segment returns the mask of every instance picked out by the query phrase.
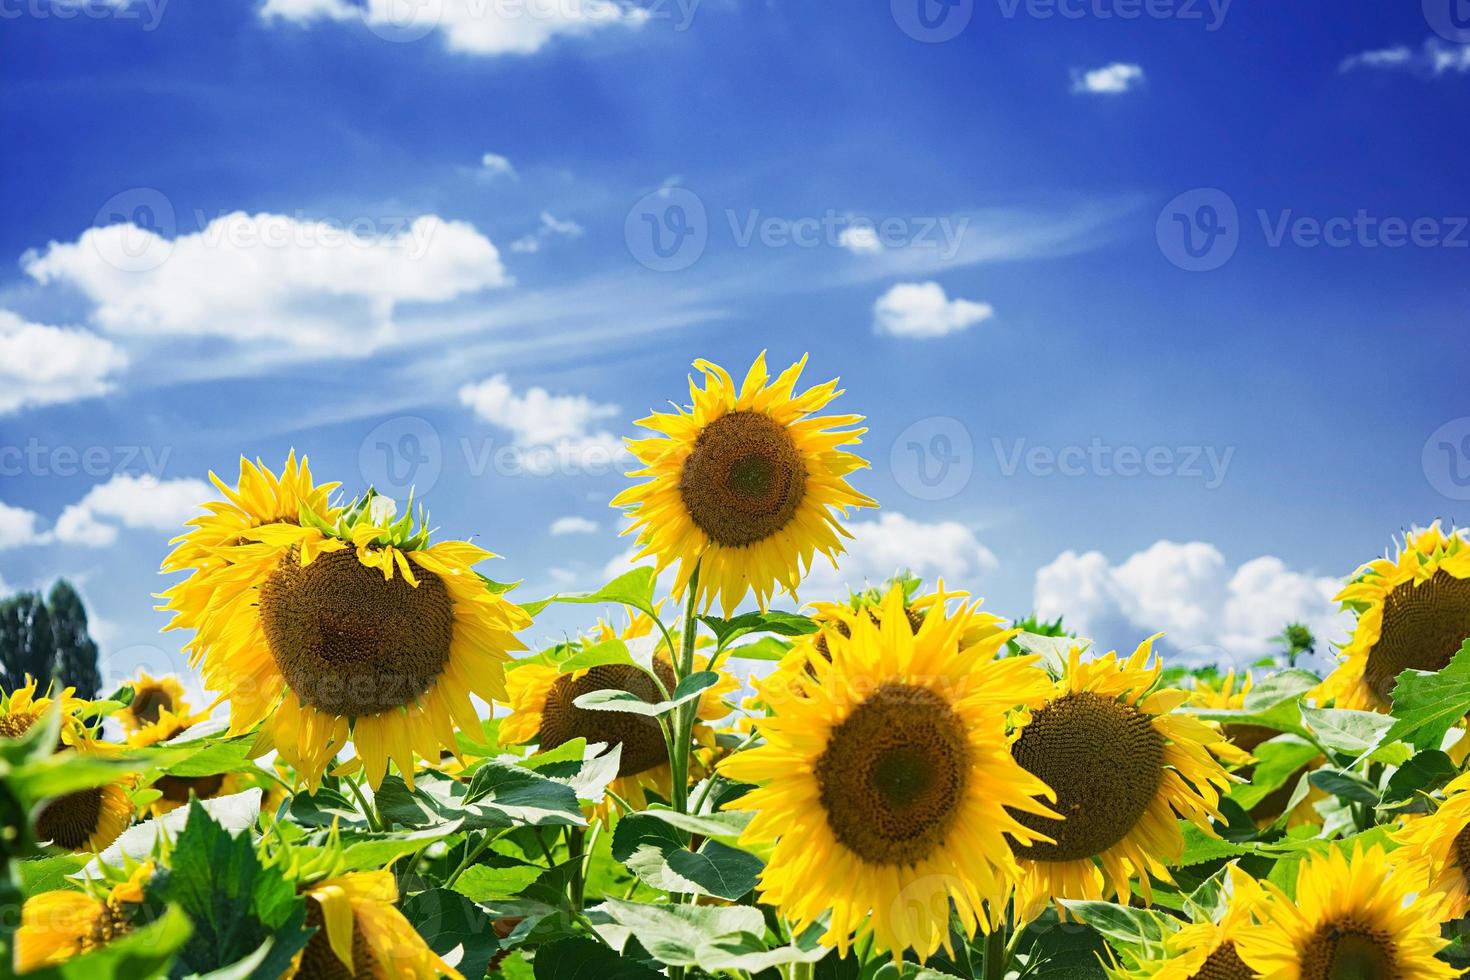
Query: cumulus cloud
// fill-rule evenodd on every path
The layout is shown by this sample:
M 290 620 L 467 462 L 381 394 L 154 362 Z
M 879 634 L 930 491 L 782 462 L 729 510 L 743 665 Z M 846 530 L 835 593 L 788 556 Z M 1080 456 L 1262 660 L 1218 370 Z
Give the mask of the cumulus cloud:
M 873 312 L 875 333 L 906 338 L 933 338 L 958 332 L 992 317 L 995 312 L 989 304 L 956 298 L 950 300 L 941 286 L 935 282 L 895 284 L 875 302 Z
M 545 243 L 557 238 L 573 239 L 581 237 L 584 233 L 584 228 L 575 221 L 559 219 L 544 209 L 540 214 L 540 224 L 535 231 L 511 243 L 512 252 L 531 253 L 539 252 Z
M 839 568 L 834 570 L 830 562 L 819 556 L 799 592 L 803 599 L 825 599 L 845 596 L 848 589 L 857 590 L 880 583 L 905 568 L 932 583 L 942 575 L 950 587 L 973 589 L 978 587 L 977 579 L 999 567 L 996 557 L 966 525 L 953 521 L 923 522 L 889 510 L 874 519 L 855 521 L 847 525 L 854 538 L 847 543 L 847 554 L 838 557 Z
M 1288 621 L 1301 621 L 1311 627 L 1321 643 L 1343 640 L 1351 624 L 1330 599 L 1342 585 L 1338 579 L 1291 570 L 1279 557 L 1261 556 L 1232 569 L 1219 549 L 1207 542 L 1176 542 L 1161 540 L 1114 566 L 1102 553 L 1066 551 L 1035 574 L 1035 608 L 1042 619 L 1063 615 L 1069 627 L 1107 647 L 1129 648 L 1153 632 L 1165 631 L 1165 642 L 1191 660 L 1243 665 L 1275 649 L 1269 641 Z
M 474 412 L 477 417 L 511 433 L 513 446 L 523 450 L 537 450 L 524 455 L 524 464 L 533 474 L 546 475 L 559 470 L 565 473 L 593 473 L 611 471 L 627 452 L 622 440 L 598 426 L 606 419 L 621 417 L 618 405 L 595 402 L 584 395 L 556 395 L 537 385 L 517 394 L 503 373 L 481 381 L 462 386 L 459 391 L 460 402 Z
M 373 33 L 390 40 L 412 40 L 438 30 L 448 50 L 482 56 L 534 53 L 558 35 L 583 36 L 607 27 L 638 27 L 649 19 L 649 11 L 619 0 L 519 0 L 513 3 L 492 3 L 485 0 L 366 0 L 361 4 L 340 0 L 266 0 L 259 13 L 266 21 L 282 21 L 304 25 L 320 21 L 361 22 Z
M 0 310 L 0 416 L 28 407 L 68 402 L 105 394 L 113 387 L 112 376 L 127 365 L 126 355 L 113 343 L 88 331 L 29 322 L 9 311 Z
M 492 180 L 503 177 L 513 180 L 519 180 L 519 175 L 509 159 L 503 155 L 487 152 L 481 157 L 480 175 L 487 179 Z
M 1143 84 L 1145 77 L 1143 69 L 1138 64 L 1120 63 L 1116 62 L 1106 66 L 1089 70 L 1073 70 L 1071 92 L 1079 94 L 1094 94 L 1115 95 L 1125 93 Z
M 43 538 L 37 530 L 38 515 L 31 511 L 0 502 L 0 550 L 8 549 L 41 542 Z
M 360 353 L 392 338 L 394 309 L 404 302 L 441 302 L 508 283 L 496 245 L 467 223 L 426 215 L 413 220 L 360 222 L 312 221 L 277 214 L 236 212 L 213 219 L 200 231 L 171 239 L 124 222 L 86 230 L 76 242 L 54 243 L 21 257 L 24 270 L 39 283 L 61 282 L 77 288 L 96 304 L 92 321 L 105 332 L 132 335 L 210 335 L 321 352 Z
M 870 225 L 851 225 L 842 229 L 838 237 L 838 244 L 856 254 L 872 254 L 882 250 L 882 244 L 875 228 Z
M 1339 71 L 1345 73 L 1358 70 L 1396 70 L 1437 77 L 1453 72 L 1460 74 L 1470 72 L 1470 45 L 1451 44 L 1438 38 L 1430 38 L 1417 50 L 1405 45 L 1363 52 L 1344 59 L 1339 66 Z
M 575 534 L 586 534 L 595 533 L 600 526 L 596 522 L 580 516 L 564 516 L 554 520 L 549 529 L 551 535 L 556 536 Z
M 151 475 L 118 474 L 107 482 L 93 487 L 80 501 L 65 508 L 58 519 L 53 532 L 55 539 L 65 543 L 105 548 L 115 541 L 121 527 L 167 531 L 177 529 L 197 513 L 200 503 L 216 498 L 210 485 L 196 479 L 177 479 L 161 481 Z

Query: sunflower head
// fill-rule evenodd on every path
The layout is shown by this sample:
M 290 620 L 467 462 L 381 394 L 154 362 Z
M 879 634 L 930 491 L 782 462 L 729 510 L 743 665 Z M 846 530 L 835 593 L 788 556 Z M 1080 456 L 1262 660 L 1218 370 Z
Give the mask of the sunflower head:
M 110 846 L 132 823 L 136 812 L 130 793 L 133 783 L 131 776 L 118 781 L 87 788 L 44 800 L 35 812 L 33 830 L 36 839 L 61 849 L 76 852 L 99 852 Z M 81 749 L 76 751 L 87 752 L 100 751 L 103 747 L 96 749 Z
M 15 934 L 16 971 L 22 974 L 61 963 L 100 948 L 131 930 L 134 910 L 143 900 L 143 888 L 154 872 L 154 863 L 148 862 L 133 869 L 125 880 L 97 893 L 69 890 L 43 892 L 27 899 L 21 911 L 21 923 Z
M 1434 672 L 1445 668 L 1470 635 L 1470 540 L 1465 529 L 1443 531 L 1437 521 L 1427 529 L 1407 533 L 1396 554 L 1363 565 L 1336 598 L 1357 617 L 1352 636 L 1341 652 L 1342 662 L 1317 690 L 1321 700 L 1334 699 L 1338 707 L 1388 710 L 1398 675 L 1408 669 Z
M 865 429 L 856 428 L 860 415 L 812 416 L 841 394 L 833 380 L 798 394 L 794 391 L 806 357 L 771 381 L 761 354 L 738 387 L 726 370 L 703 360 L 694 362 L 706 382 L 701 389 L 691 379 L 691 404 L 673 413 L 655 413 L 637 423 L 657 435 L 627 442 L 642 468 L 629 475 L 648 478 L 616 496 L 612 506 L 627 508 L 640 549 L 637 557 L 654 556 L 659 570 L 678 563 L 672 595 L 682 597 L 698 569 L 697 603 L 706 610 L 718 599 L 727 617 L 752 590 L 763 609 L 776 591 L 793 593 L 818 551 L 832 560 L 842 551 L 839 517 L 852 507 L 877 505 L 848 484 L 845 477 L 868 464 L 840 447 L 856 444 Z
M 1156 657 L 1150 664 L 1152 637 L 1125 660 L 1112 653 L 1085 662 L 1079 648 L 1071 649 L 1064 674 L 1022 714 L 1010 751 L 1018 763 L 1056 792 L 1055 809 L 1062 819 L 1028 812 L 1017 816 L 1042 841 L 1013 844 L 1023 869 L 1016 886 L 1017 917 L 1026 922 L 1037 916 L 1050 898 L 1090 899 L 1127 894 L 1135 879 L 1147 896 L 1150 874 L 1167 882 L 1166 862 L 1183 851 L 1184 841 L 1177 822 L 1183 817 L 1211 833 L 1209 818 L 1218 815 L 1219 794 L 1232 782 L 1215 754 L 1227 745 L 1217 729 L 1174 710 L 1190 699 L 1190 692 L 1157 686 L 1163 665 Z
M 1462 774 L 1444 788 L 1444 802 L 1432 813 L 1407 822 L 1394 836 L 1401 846 L 1394 857 L 1410 877 L 1427 883 L 1425 899 L 1438 899 L 1443 907 L 1442 918 L 1446 920 L 1458 919 L 1470 912 L 1470 774 Z
M 24 684 L 7 693 L 0 688 L 0 738 L 15 739 L 23 737 L 42 716 L 58 701 L 61 714 L 60 748 L 90 742 L 93 737 L 77 715 L 88 707 L 89 701 L 74 696 L 74 688 L 68 687 L 58 692 L 53 688 L 46 693 L 38 695 L 38 682 L 28 675 Z
M 1163 939 L 1161 958 L 1141 963 L 1135 971 L 1109 971 L 1113 980 L 1257 980 L 1257 975 L 1241 958 L 1236 944 L 1243 930 L 1252 925 L 1254 912 L 1265 896 L 1256 880 L 1235 865 L 1230 865 L 1226 877 L 1226 886 L 1223 890 L 1224 907 L 1216 917 L 1202 917 Z
M 144 672 L 140 672 L 139 677 L 130 683 L 133 693 L 133 699 L 127 706 L 117 711 L 114 716 L 128 733 L 136 733 L 159 722 L 164 713 L 178 718 L 189 714 L 189 705 L 185 698 L 182 684 L 176 676 L 170 674 L 155 678 Z
M 424 978 L 445 977 L 462 980 L 462 975 L 434 953 L 396 907 L 399 892 L 391 871 L 349 872 L 311 885 L 305 892 L 308 900 L 306 925 L 317 930 L 299 955 L 289 976 L 307 980 L 323 977 L 401 977 Z
M 872 934 L 876 949 L 899 955 L 907 948 L 925 957 L 947 942 L 951 903 L 967 928 L 988 927 L 1016 866 L 1007 838 L 1039 844 L 1044 838 L 1026 823 L 1050 814 L 1047 787 L 1019 765 L 1008 750 L 1005 712 L 1044 693 L 1048 681 L 1031 658 L 995 658 L 1011 633 L 1002 631 L 968 647 L 963 641 L 972 608 L 950 615 L 942 602 L 931 604 L 917 626 L 905 612 L 904 593 L 895 587 L 872 616 L 854 617 L 849 632 L 828 632 L 829 658 L 815 658 L 801 697 L 783 699 L 757 724 L 765 744 L 725 759 L 719 769 L 728 778 L 760 785 L 737 804 L 757 811 L 742 839 L 748 843 L 776 841 L 759 890 L 799 930 L 831 912 L 824 940 L 845 951 L 857 935 Z

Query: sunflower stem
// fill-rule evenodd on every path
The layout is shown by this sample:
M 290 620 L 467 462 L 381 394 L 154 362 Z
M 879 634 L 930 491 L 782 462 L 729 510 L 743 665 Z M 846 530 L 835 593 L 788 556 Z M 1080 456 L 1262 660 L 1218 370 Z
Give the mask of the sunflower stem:
M 1009 950 L 1004 929 L 996 927 L 986 937 L 984 953 L 984 972 L 985 980 L 1004 980 L 1009 964 Z
M 688 813 L 690 758 L 693 725 L 697 712 L 697 704 L 685 704 L 676 709 L 674 751 L 671 757 L 671 767 L 674 780 L 674 808 L 681 813 Z M 676 663 L 676 680 L 681 682 L 693 672 L 698 620 L 696 614 L 700 567 L 696 564 L 690 576 L 682 626 L 681 645 Z
M 366 798 L 358 781 L 349 775 L 345 781 L 352 791 L 371 830 L 379 832 L 383 830 L 383 826 L 374 803 L 370 803 Z

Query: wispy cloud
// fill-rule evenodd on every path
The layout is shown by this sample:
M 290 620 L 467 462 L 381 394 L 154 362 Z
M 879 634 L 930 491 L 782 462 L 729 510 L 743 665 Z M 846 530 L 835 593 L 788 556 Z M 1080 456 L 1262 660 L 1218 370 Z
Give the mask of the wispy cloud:
M 1451 73 L 1463 74 L 1470 71 L 1470 45 L 1455 45 L 1438 38 L 1429 38 L 1417 49 L 1404 45 L 1362 52 L 1346 58 L 1340 63 L 1339 71 L 1345 73 L 1362 70 L 1405 71 L 1425 76 L 1436 77 Z

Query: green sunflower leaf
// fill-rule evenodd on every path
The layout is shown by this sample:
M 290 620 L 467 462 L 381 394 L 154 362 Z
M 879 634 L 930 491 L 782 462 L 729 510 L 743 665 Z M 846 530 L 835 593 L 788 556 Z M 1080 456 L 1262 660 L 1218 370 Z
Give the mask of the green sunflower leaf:
M 797 636 L 815 633 L 819 626 L 809 618 L 798 614 L 775 610 L 766 612 L 751 612 L 727 620 L 713 616 L 704 616 L 699 619 L 714 633 L 718 650 L 722 650 L 730 643 L 743 636 L 755 633 L 772 633 L 784 636 Z
M 395 823 L 412 829 L 440 828 L 463 821 L 460 830 L 500 829 L 519 826 L 586 826 L 575 791 L 569 786 L 518 766 L 489 760 L 477 768 L 469 784 L 430 770 L 417 774 L 415 790 L 409 790 L 399 775 L 386 776 L 375 797 L 380 814 Z
M 634 569 L 614 579 L 595 592 L 579 594 L 559 594 L 550 598 L 549 602 L 581 604 L 617 603 L 635 608 L 652 616 L 657 616 L 653 600 L 655 576 L 652 566 L 643 566 Z
M 633 692 L 616 689 L 599 690 L 584 694 L 575 699 L 574 704 L 578 707 L 591 710 L 623 712 L 649 717 L 655 717 L 669 712 L 681 705 L 697 700 L 703 692 L 721 682 L 719 675 L 709 671 L 701 671 L 689 675 L 680 682 L 668 700 L 652 703 L 645 701 Z
M 635 960 L 624 957 L 604 944 L 591 939 L 576 937 L 559 940 L 544 947 L 537 952 L 534 964 L 534 980 L 659 980 L 662 974 Z
M 1379 802 L 1379 794 L 1372 785 L 1349 771 L 1333 769 L 1319 769 L 1309 775 L 1310 784 L 1349 803 L 1363 803 L 1375 805 Z
M 742 897 L 753 889 L 765 864 L 755 855 L 712 839 L 705 839 L 697 850 L 690 850 L 691 838 L 689 834 L 646 813 L 634 813 L 619 821 L 612 843 L 612 855 L 650 886 L 670 892 L 709 895 L 733 901 Z
M 1355 756 L 1372 752 L 1385 741 L 1385 737 L 1394 723 L 1392 717 L 1376 712 L 1334 708 L 1324 709 L 1300 705 L 1301 718 L 1310 726 L 1320 744 L 1333 751 Z
M 730 958 L 732 943 L 746 949 L 747 936 L 761 937 L 766 933 L 765 918 L 759 909 L 746 906 L 717 907 L 690 905 L 653 905 L 608 899 L 598 908 L 618 925 L 630 931 L 642 947 L 662 963 L 672 966 L 697 967 L 710 971 L 720 970 Z
M 1383 794 L 1379 809 L 1399 812 L 1423 812 L 1426 807 L 1425 795 L 1434 792 L 1458 775 L 1458 768 L 1446 753 L 1435 748 L 1419 752 L 1391 775 Z
M 442 888 L 432 888 L 408 897 L 402 904 L 402 912 L 430 948 L 465 977 L 484 977 L 491 960 L 500 947 L 498 939 L 490 917 L 473 902 L 462 895 Z
M 1446 733 L 1470 711 L 1470 639 L 1467 639 L 1445 668 L 1437 672 L 1406 670 L 1399 674 L 1393 693 L 1393 724 L 1386 737 L 1390 740 L 1404 740 L 1421 749 L 1439 749 Z
M 1095 929 L 1136 966 L 1145 961 L 1164 958 L 1164 941 L 1182 926 L 1178 919 L 1149 909 L 1135 908 L 1102 901 L 1059 900 L 1059 904 L 1078 919 Z
M 726 655 L 731 658 L 758 661 L 779 661 L 790 651 L 792 644 L 775 636 L 764 636 L 754 642 L 729 648 Z

